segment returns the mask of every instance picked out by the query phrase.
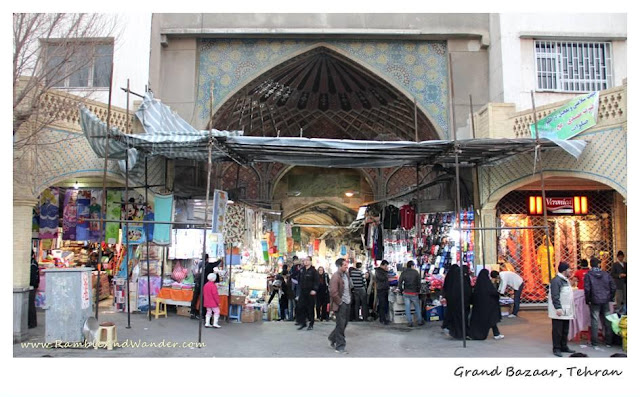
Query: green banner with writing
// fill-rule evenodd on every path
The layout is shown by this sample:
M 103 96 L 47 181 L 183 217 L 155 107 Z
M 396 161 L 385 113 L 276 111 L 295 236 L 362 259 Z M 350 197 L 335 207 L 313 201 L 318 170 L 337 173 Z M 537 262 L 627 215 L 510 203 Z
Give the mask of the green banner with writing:
M 562 139 L 569 139 L 578 134 L 593 126 L 597 123 L 599 92 L 598 91 L 578 97 L 568 103 L 537 122 L 539 138 Z M 532 137 L 536 137 L 535 124 L 531 124 L 530 127 Z

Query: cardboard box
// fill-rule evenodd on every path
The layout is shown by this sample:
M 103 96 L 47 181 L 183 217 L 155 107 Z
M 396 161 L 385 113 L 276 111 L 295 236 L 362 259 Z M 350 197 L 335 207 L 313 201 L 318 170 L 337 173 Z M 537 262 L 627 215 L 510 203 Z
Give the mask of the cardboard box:
M 254 312 L 253 310 L 243 310 L 242 313 L 241 318 L 241 322 L 244 323 L 251 323 L 255 321 L 255 317 Z
M 184 306 L 176 306 L 176 309 L 177 315 L 190 317 L 190 307 Z
M 427 307 L 426 309 L 425 321 L 431 322 L 438 321 L 442 321 L 444 318 L 444 313 L 445 307 L 443 306 L 436 306 L 434 307 Z
M 263 317 L 263 314 L 261 310 L 254 310 L 254 320 L 255 322 L 259 322 L 262 321 Z
M 236 296 L 238 295 L 232 295 L 229 300 L 229 303 L 232 305 L 244 305 L 245 303 L 246 296 L 242 295 Z

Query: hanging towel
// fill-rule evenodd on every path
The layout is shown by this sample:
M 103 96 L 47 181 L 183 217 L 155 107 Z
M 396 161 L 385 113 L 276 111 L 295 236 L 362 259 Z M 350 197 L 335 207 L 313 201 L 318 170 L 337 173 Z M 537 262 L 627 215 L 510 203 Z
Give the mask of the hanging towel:
M 154 205 L 155 221 L 162 221 L 171 222 L 173 217 L 173 195 L 156 195 L 154 199 Z M 156 245 L 169 245 L 171 242 L 171 230 L 172 228 L 170 224 L 155 224 L 154 227 L 153 234 L 149 237 Z

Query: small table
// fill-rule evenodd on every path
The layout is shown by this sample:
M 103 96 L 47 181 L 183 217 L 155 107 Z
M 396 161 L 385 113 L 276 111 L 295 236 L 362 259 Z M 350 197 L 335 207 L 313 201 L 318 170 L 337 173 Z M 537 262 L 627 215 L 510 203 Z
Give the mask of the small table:
M 575 312 L 574 317 L 569 324 L 569 332 L 568 339 L 572 340 L 583 331 L 588 331 L 591 325 L 590 308 L 586 303 L 584 290 L 578 289 L 573 290 L 574 308 Z M 610 313 L 613 313 L 614 308 L 613 303 L 610 303 Z M 599 321 L 599 329 L 603 328 Z

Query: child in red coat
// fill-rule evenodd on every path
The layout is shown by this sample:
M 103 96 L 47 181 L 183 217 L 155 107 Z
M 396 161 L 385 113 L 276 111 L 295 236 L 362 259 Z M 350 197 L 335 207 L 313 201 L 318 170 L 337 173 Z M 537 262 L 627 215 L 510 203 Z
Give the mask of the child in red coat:
M 207 277 L 208 281 L 205 285 L 203 289 L 204 307 L 207 309 L 205 327 L 222 328 L 218 324 L 218 320 L 220 316 L 219 299 L 218 289 L 216 284 L 219 280 L 219 277 L 217 273 L 210 273 Z M 214 322 L 212 326 L 211 324 L 212 311 L 213 313 Z

